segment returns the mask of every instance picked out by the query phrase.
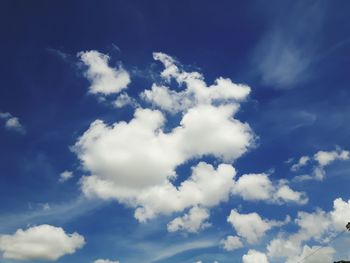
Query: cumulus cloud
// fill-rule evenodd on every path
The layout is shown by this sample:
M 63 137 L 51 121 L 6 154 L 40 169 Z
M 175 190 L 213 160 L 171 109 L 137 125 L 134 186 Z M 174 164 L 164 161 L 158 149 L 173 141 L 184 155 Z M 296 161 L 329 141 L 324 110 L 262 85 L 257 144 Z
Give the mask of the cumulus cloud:
M 84 237 L 78 234 L 79 233 L 68 234 L 61 228 L 48 225 L 41 225 L 32 227 L 25 230 L 19 229 L 12 235 L 0 235 L 0 249 L 3 253 L 3 257 L 7 259 L 22 260 L 41 260 L 54 261 L 65 255 L 74 253 L 78 249 L 84 246 L 85 242 Z
M 326 174 L 325 167 L 331 165 L 334 161 L 341 160 L 346 161 L 344 160 L 349 160 L 350 156 L 350 152 L 346 150 L 342 150 L 339 146 L 336 150 L 332 151 L 320 151 L 316 152 L 312 158 L 305 156 L 301 157 L 298 163 L 294 164 L 291 168 L 292 171 L 297 171 L 301 167 L 307 165 L 308 162 L 312 160 L 315 164 L 312 169 L 312 175 L 306 174 L 297 176 L 293 179 L 296 181 L 315 180 L 322 181 Z
M 304 204 L 308 202 L 308 198 L 307 198 L 305 193 L 299 192 L 293 190 L 288 186 L 286 181 L 282 180 L 278 183 L 273 183 L 269 178 L 268 174 L 263 173 L 261 174 L 246 174 L 241 176 L 236 182 L 233 189 L 234 193 L 239 195 L 245 200 L 262 200 L 279 203 L 286 202 L 292 202 L 300 204 Z
M 185 216 L 175 218 L 175 219 L 170 222 L 167 227 L 169 232 L 182 231 L 180 230 L 194 233 L 206 228 L 210 226 L 210 225 L 211 224 L 206 221 L 209 217 L 209 211 L 206 209 L 195 206 L 190 209 L 189 213 L 184 215 Z
M 350 156 L 349 151 L 341 150 L 342 149 L 338 149 L 334 151 L 328 151 L 330 152 L 325 151 L 321 151 L 317 152 L 314 156 L 314 158 L 319 164 L 319 165 L 323 167 L 329 165 L 336 160 L 348 160 Z
M 304 243 L 311 241 L 320 242 L 318 243 L 328 242 L 330 237 L 335 236 L 338 232 L 343 230 L 350 217 L 350 200 L 346 201 L 340 198 L 336 198 L 333 203 L 333 210 L 326 212 L 318 208 L 315 212 L 310 213 L 304 212 L 298 212 L 298 216 L 295 220 L 296 225 L 299 227 L 298 232 L 287 235 L 282 235 L 272 240 L 267 248 L 269 256 L 273 258 L 286 258 L 288 263 L 294 262 L 313 251 L 316 247 L 310 248 Z M 321 250 L 325 253 L 323 258 L 329 258 L 331 263 L 331 258 L 334 253 L 333 248 L 327 247 Z M 320 262 L 318 260 L 323 257 L 311 257 L 308 262 Z
M 98 259 L 93 262 L 94 263 L 121 263 L 119 261 L 115 261 L 107 259 Z
M 108 64 L 110 57 L 107 55 L 94 50 L 89 51 L 81 52 L 80 51 L 77 55 L 81 60 L 87 67 L 85 74 L 86 78 L 90 81 L 91 84 L 89 88 L 89 92 L 93 94 L 108 95 L 120 92 L 127 87 L 130 82 L 130 77 L 127 71 L 121 66 L 114 68 L 110 67 Z
M 239 248 L 243 247 L 243 245 L 239 237 L 237 236 L 232 236 L 230 235 L 226 237 L 226 239 L 221 240 L 220 243 L 223 247 L 224 249 L 228 251 L 232 251 Z
M 83 192 L 88 196 L 95 196 L 105 199 L 113 198 L 122 203 L 136 208 L 135 217 L 142 222 L 159 214 L 169 214 L 173 212 L 179 212 L 198 205 L 204 208 L 210 207 L 228 199 L 231 193 L 234 182 L 235 170 L 232 166 L 223 163 L 235 161 L 254 145 L 254 135 L 249 125 L 236 119 L 235 115 L 239 108 L 239 103 L 249 94 L 250 88 L 243 85 L 237 85 L 226 79 L 219 79 L 213 86 L 207 87 L 199 72 L 185 72 L 179 68 L 171 57 L 161 53 L 155 53 L 154 58 L 161 61 L 166 68 L 161 74 L 165 81 L 174 78 L 179 84 L 185 84 L 197 98 L 195 103 L 182 108 L 184 112 L 177 126 L 169 130 L 166 126 L 166 115 L 159 110 L 164 110 L 163 106 L 155 103 L 160 109 L 147 109 L 138 107 L 135 111 L 133 118 L 128 122 L 119 122 L 109 125 L 100 120 L 94 121 L 89 128 L 78 140 L 72 148 L 81 161 L 83 168 L 91 174 L 82 178 L 81 185 Z M 175 187 L 172 182 L 177 177 L 176 168 L 190 160 L 196 160 L 209 155 L 214 157 L 223 162 L 216 168 L 204 162 L 194 166 L 192 175 L 181 183 L 179 187 Z M 173 97 L 178 95 L 170 95 L 169 109 L 175 106 Z
M 64 182 L 70 180 L 74 176 L 73 172 L 69 171 L 65 170 L 67 171 L 62 172 L 60 175 L 59 182 L 63 183 Z
M 5 127 L 6 129 L 16 131 L 20 133 L 25 133 L 25 130 L 23 126 L 20 122 L 18 117 L 14 117 L 11 113 L 7 112 L 0 112 L 0 119 L 3 119 L 5 122 Z
M 289 217 L 284 221 L 278 221 L 265 219 L 261 218 L 259 214 L 255 213 L 241 214 L 234 208 L 227 219 L 228 222 L 232 225 L 239 236 L 247 240 L 247 242 L 251 244 L 256 243 L 264 236 L 266 232 L 274 227 L 278 227 L 283 225 L 289 222 Z
M 144 91 L 141 95 L 142 98 L 156 106 L 169 112 L 175 113 L 180 111 L 184 111 L 199 104 L 211 104 L 215 102 L 226 103 L 224 102 L 237 103 L 246 99 L 250 92 L 250 88 L 246 85 L 233 83 L 230 79 L 220 77 L 216 79 L 214 84 L 209 86 L 205 83 L 203 75 L 198 72 L 187 72 L 181 69 L 181 66 L 171 57 L 163 53 L 153 53 L 154 59 L 159 61 L 163 64 L 165 68 L 161 74 L 162 77 L 169 82 L 172 78 L 180 85 L 186 85 L 185 89 L 181 91 L 175 91 L 166 86 L 154 84 L 150 90 Z
M 243 255 L 242 259 L 243 263 L 269 263 L 269 262 L 266 255 L 264 253 L 254 250 L 250 249 L 247 254 Z

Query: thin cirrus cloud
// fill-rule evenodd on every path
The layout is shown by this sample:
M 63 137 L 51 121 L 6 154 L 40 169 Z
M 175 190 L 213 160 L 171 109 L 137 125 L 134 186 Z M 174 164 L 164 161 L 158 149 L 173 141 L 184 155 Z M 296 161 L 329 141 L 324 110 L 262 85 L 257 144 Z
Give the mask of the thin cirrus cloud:
M 37 225 L 24 230 L 19 228 L 13 235 L 5 235 L 7 234 L 0 235 L 0 249 L 3 253 L 3 257 L 7 259 L 22 260 L 37 260 L 54 261 L 65 255 L 74 253 L 78 249 L 82 248 L 85 244 L 84 237 L 77 233 L 67 234 L 62 228 L 49 225 Z
M 253 56 L 253 60 L 257 68 L 258 75 L 264 84 L 277 89 L 288 89 L 296 87 L 301 82 L 310 77 L 312 64 L 317 60 L 317 42 L 322 36 L 322 28 L 325 12 L 327 9 L 321 1 L 317 2 L 295 2 L 290 5 L 276 5 L 274 12 L 281 15 L 274 16 L 273 27 L 265 34 L 257 45 Z M 289 17 L 283 16 L 288 7 Z

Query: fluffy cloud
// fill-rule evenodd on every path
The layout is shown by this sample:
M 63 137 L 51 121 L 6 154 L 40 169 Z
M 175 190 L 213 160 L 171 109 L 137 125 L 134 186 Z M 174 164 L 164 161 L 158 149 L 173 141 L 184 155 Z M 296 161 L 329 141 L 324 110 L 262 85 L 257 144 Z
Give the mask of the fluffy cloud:
M 323 167 L 328 165 L 335 161 L 336 160 L 348 160 L 350 155 L 348 151 L 338 149 L 334 151 L 328 151 L 330 152 L 325 151 L 321 151 L 317 152 L 314 156 L 314 158 L 319 164 L 319 165 Z
M 73 176 L 73 172 L 69 171 L 65 170 L 67 171 L 62 172 L 60 175 L 59 182 L 63 183 L 64 182 L 71 179 L 72 177 L 73 179 L 74 174 Z
M 209 211 L 206 209 L 195 206 L 195 207 L 191 208 L 188 214 L 183 215 L 185 216 L 175 218 L 175 219 L 170 222 L 167 227 L 169 232 L 173 232 L 182 230 L 185 231 L 194 233 L 197 232 L 202 229 L 206 228 L 210 226 L 210 223 L 206 222 L 206 221 L 209 217 Z
M 329 213 L 319 209 L 312 213 L 299 212 L 295 222 L 299 228 L 298 232 L 288 235 L 289 236 L 282 235 L 272 240 L 267 248 L 269 256 L 273 258 L 286 258 L 288 263 L 296 262 L 304 256 L 310 253 L 318 247 L 311 248 L 304 244 L 311 240 L 318 242 L 327 242 L 329 236 L 332 237 L 338 232 L 345 229 L 345 226 L 349 219 L 350 215 L 350 200 L 347 202 L 339 198 L 334 200 L 333 205 L 333 209 Z M 330 247 L 323 249 L 324 257 L 328 259 L 327 262 L 332 262 L 331 258 L 335 251 Z M 318 260 L 323 257 L 310 257 L 307 262 L 320 262 Z
M 307 175 L 309 174 L 304 175 L 296 176 L 294 180 L 297 181 L 313 180 L 317 180 L 322 181 L 326 175 L 325 168 L 337 160 L 349 160 L 350 156 L 350 152 L 339 148 L 335 149 L 337 150 L 331 151 L 318 151 L 312 158 L 315 164 L 312 169 L 312 175 Z M 291 168 L 292 171 L 297 171 L 301 167 L 307 165 L 311 159 L 311 158 L 307 156 L 300 157 L 299 163 L 294 164 Z
M 153 55 L 154 59 L 159 61 L 163 64 L 165 68 L 161 75 L 165 80 L 170 81 L 171 79 L 175 79 L 179 85 L 186 85 L 186 89 L 179 92 L 171 90 L 166 86 L 154 84 L 151 89 L 144 91 L 141 95 L 142 98 L 156 106 L 164 110 L 174 113 L 186 110 L 199 104 L 211 104 L 215 102 L 226 103 L 224 102 L 236 103 L 245 99 L 250 94 L 250 88 L 245 85 L 233 83 L 230 79 L 220 78 L 216 79 L 214 84 L 209 86 L 205 83 L 203 75 L 198 72 L 187 72 L 182 70 L 180 65 L 171 57 L 163 53 L 154 53 Z
M 239 248 L 243 247 L 243 245 L 239 237 L 237 236 L 230 236 L 232 235 L 228 236 L 227 235 L 226 239 L 220 241 L 220 242 L 224 249 L 228 251 L 232 251 Z
M 160 110 L 139 108 L 135 110 L 134 116 L 128 123 L 123 121 L 108 125 L 101 120 L 94 121 L 86 132 L 78 139 L 73 149 L 81 161 L 83 168 L 92 174 L 81 179 L 81 186 L 84 193 L 88 196 L 95 196 L 105 199 L 113 198 L 122 203 L 136 208 L 135 217 L 142 222 L 159 214 L 169 214 L 173 212 L 179 212 L 198 205 L 204 208 L 208 208 L 228 199 L 231 193 L 234 182 L 235 170 L 231 165 L 221 164 L 216 169 L 210 165 L 203 163 L 194 166 L 192 175 L 181 183 L 179 187 L 174 186 L 172 182 L 177 177 L 176 168 L 190 160 L 195 160 L 208 155 L 216 157 L 219 161 L 232 162 L 238 158 L 254 145 L 254 135 L 248 124 L 236 120 L 235 115 L 239 108 L 238 102 L 242 100 L 249 94 L 250 88 L 246 86 L 233 84 L 230 80 L 220 79 L 213 86 L 207 87 L 200 74 L 195 72 L 189 73 L 179 69 L 172 58 L 164 54 L 156 53 L 154 57 L 162 62 L 166 69 L 160 74 L 166 81 L 174 77 L 179 84 L 185 83 L 190 90 L 196 94 L 196 103 L 186 106 L 179 124 L 170 130 L 166 128 L 166 117 Z M 172 94 L 169 98 L 169 108 L 176 107 Z M 165 99 L 160 102 L 168 103 Z M 163 110 L 163 106 L 156 104 Z
M 3 113 L 4 112 L 0 112 L 0 119 L 3 119 L 5 122 L 5 127 L 6 129 L 16 131 L 20 133 L 25 133 L 25 129 L 24 128 L 20 122 L 18 117 L 14 117 L 11 113 L 7 112 Z
M 243 175 L 237 180 L 233 190 L 234 193 L 239 195 L 245 200 L 263 200 L 271 202 L 275 202 L 279 203 L 284 202 L 294 202 L 300 204 L 305 204 L 308 200 L 305 193 L 292 190 L 287 184 L 287 182 L 281 180 L 278 184 L 274 184 L 269 178 L 267 174 L 261 173 L 263 174 L 247 174 Z
M 121 263 L 118 261 L 114 261 L 107 259 L 98 259 L 93 262 L 94 263 Z
M 289 222 L 289 217 L 284 221 L 277 221 L 265 219 L 262 218 L 256 213 L 240 214 L 237 210 L 233 209 L 230 214 L 227 220 L 232 225 L 239 236 L 245 238 L 248 243 L 256 243 L 263 237 L 266 232 L 274 227 L 281 226 Z
M 48 225 L 40 225 L 29 228 L 25 230 L 19 229 L 12 235 L 0 235 L 0 249 L 3 253 L 3 257 L 8 259 L 23 260 L 44 260 L 53 261 L 67 254 L 73 254 L 78 249 L 84 246 L 85 242 L 84 237 L 76 233 L 70 234 L 66 234 L 64 229 Z
M 127 71 L 121 66 L 117 68 L 113 68 L 108 65 L 110 58 L 109 56 L 94 50 L 90 51 L 82 52 L 78 52 L 78 56 L 81 60 L 87 67 L 85 74 L 86 78 L 90 81 L 91 85 L 89 89 L 90 93 L 95 94 L 110 95 L 108 94 L 118 93 L 127 87 L 130 82 L 130 77 Z
M 95 176 L 90 176 L 83 178 L 82 185 L 82 189 L 87 196 L 96 195 L 102 198 L 114 198 L 126 204 L 136 207 L 135 216 L 140 222 L 154 217 L 159 214 L 170 214 L 173 212 L 179 212 L 187 208 L 195 206 L 211 207 L 216 205 L 223 201 L 227 200 L 231 191 L 234 182 L 235 170 L 231 165 L 223 164 L 219 165 L 216 170 L 213 166 L 201 161 L 198 165 L 192 168 L 192 174 L 187 180 L 183 181 L 179 187 L 175 187 L 171 182 L 166 180 L 163 184 L 158 184 L 137 190 L 133 192 L 109 181 L 104 181 Z
M 254 250 L 249 250 L 247 254 L 243 255 L 242 259 L 243 263 L 267 263 L 269 262 L 266 255 L 264 253 Z

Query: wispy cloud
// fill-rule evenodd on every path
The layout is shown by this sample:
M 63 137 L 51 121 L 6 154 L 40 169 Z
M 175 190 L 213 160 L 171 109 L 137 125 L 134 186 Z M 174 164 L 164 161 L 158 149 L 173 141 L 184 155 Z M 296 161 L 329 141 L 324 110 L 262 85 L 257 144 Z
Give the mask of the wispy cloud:
M 271 27 L 262 38 L 256 48 L 253 59 L 262 82 L 266 85 L 279 89 L 292 88 L 304 80 L 309 77 L 311 64 L 316 57 L 317 49 L 317 43 L 321 37 L 322 33 L 322 24 L 324 19 L 325 9 L 323 2 L 300 2 L 288 7 L 289 16 L 277 16 L 277 19 L 273 21 Z M 277 12 L 285 14 L 287 7 L 284 7 L 277 10 Z

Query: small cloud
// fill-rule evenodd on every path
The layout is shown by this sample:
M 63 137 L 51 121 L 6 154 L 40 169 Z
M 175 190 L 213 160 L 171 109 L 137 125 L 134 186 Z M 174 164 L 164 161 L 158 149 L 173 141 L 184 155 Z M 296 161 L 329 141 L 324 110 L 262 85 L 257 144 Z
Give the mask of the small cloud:
M 11 113 L 7 112 L 0 112 L 0 119 L 3 119 L 5 122 L 5 128 L 9 130 L 11 130 L 24 134 L 25 132 L 25 130 L 23 126 L 20 122 L 18 117 L 13 116 Z
M 65 170 L 67 171 L 62 172 L 60 175 L 59 182 L 62 183 L 69 180 L 74 176 L 73 172 L 69 171 Z
M 113 68 L 108 65 L 110 58 L 108 55 L 99 52 L 94 50 L 90 50 L 92 51 L 80 52 L 76 55 L 87 68 L 84 74 L 91 84 L 89 88 L 89 92 L 93 94 L 104 95 L 116 94 L 120 92 L 127 87 L 130 82 L 130 77 L 128 72 L 121 66 L 117 68 Z

